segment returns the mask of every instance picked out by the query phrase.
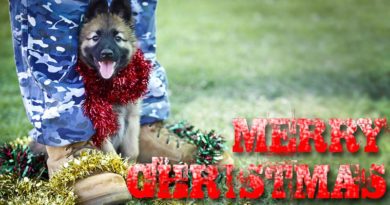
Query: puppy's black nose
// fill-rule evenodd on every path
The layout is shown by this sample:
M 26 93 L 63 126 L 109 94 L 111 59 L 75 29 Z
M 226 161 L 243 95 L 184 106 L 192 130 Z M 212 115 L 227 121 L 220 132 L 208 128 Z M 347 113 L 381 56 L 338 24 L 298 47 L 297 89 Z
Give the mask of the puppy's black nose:
M 113 57 L 113 51 L 110 49 L 103 49 L 101 52 L 100 57 L 105 60 L 111 60 Z

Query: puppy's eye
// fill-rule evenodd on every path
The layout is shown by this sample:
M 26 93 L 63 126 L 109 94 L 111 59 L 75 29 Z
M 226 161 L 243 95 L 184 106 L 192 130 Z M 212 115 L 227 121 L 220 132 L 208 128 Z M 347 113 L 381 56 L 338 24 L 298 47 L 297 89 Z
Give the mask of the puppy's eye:
M 120 36 L 115 36 L 115 41 L 119 42 L 123 40 Z
M 91 38 L 91 39 L 96 42 L 97 41 L 99 40 L 99 36 L 96 35 Z

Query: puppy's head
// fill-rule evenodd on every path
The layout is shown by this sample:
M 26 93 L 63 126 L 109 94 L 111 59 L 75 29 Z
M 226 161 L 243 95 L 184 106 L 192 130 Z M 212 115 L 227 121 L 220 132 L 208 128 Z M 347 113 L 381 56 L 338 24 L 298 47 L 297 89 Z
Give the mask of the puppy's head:
M 80 52 L 79 56 L 82 61 L 90 67 L 96 70 L 103 79 L 110 79 L 118 73 L 122 69 L 127 66 L 136 50 L 136 40 L 134 34 L 132 23 L 131 10 L 129 0 L 113 0 L 109 8 L 108 4 L 106 0 L 91 0 L 84 18 L 84 24 L 81 29 L 79 38 L 80 46 L 79 48 Z

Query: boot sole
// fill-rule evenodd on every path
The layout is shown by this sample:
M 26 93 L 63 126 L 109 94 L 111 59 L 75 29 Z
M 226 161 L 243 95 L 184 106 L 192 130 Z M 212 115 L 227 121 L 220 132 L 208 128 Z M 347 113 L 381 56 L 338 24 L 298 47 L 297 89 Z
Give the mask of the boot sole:
M 131 199 L 131 195 L 127 192 L 116 192 L 118 193 L 113 193 L 106 195 L 101 196 L 87 201 L 80 202 L 77 204 L 88 205 L 113 205 L 124 204 L 125 202 L 129 202 Z

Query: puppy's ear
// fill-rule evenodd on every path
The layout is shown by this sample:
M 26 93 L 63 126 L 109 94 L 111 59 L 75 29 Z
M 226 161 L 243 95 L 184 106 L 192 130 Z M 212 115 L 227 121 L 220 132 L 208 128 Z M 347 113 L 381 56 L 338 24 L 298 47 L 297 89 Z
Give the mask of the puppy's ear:
M 107 0 L 90 0 L 89 3 L 88 8 L 85 15 L 85 21 L 88 21 L 97 15 L 103 13 L 107 13 L 108 11 L 108 5 Z
M 131 22 L 132 17 L 132 13 L 131 9 L 130 0 L 113 0 L 111 4 L 110 9 L 111 13 L 115 14 L 126 20 L 127 22 Z

